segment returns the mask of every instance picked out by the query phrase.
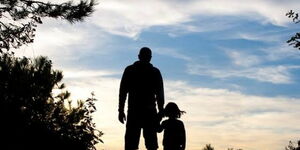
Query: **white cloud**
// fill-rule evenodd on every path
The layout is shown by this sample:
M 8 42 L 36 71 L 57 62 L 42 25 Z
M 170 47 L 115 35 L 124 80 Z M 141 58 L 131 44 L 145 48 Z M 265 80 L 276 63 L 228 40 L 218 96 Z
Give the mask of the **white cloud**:
M 199 32 L 203 32 L 222 31 L 228 29 L 230 29 L 238 25 L 231 22 L 237 22 L 237 19 L 235 18 L 231 18 L 223 17 L 225 18 L 219 17 L 221 18 L 216 18 L 209 16 L 202 16 L 200 17 L 194 17 L 198 19 L 192 19 L 195 21 L 192 21 L 184 23 L 172 25 L 162 29 L 162 31 L 167 32 L 170 37 L 176 37 L 187 34 L 192 33 Z
M 188 73 L 196 75 L 203 75 L 221 79 L 230 78 L 240 77 L 245 78 L 256 80 L 262 82 L 267 82 L 275 84 L 289 84 L 294 83 L 293 76 L 290 71 L 295 69 L 299 69 L 300 67 L 299 65 L 293 65 L 289 64 L 281 65 L 271 65 L 265 66 L 262 64 L 289 58 L 295 59 L 299 59 L 298 51 L 290 47 L 286 44 L 274 44 L 277 46 L 273 46 L 265 48 L 259 48 L 254 51 L 256 51 L 265 52 L 259 55 L 259 56 L 252 51 L 248 50 L 238 50 L 220 47 L 220 49 L 226 53 L 230 59 L 230 61 L 236 66 L 226 67 L 219 67 L 206 65 L 196 64 L 193 62 L 189 62 L 187 66 Z
M 226 50 L 227 55 L 231 58 L 234 64 L 238 66 L 247 67 L 253 66 L 261 63 L 262 60 L 258 56 L 249 54 L 235 50 Z
M 181 59 L 187 61 L 191 61 L 192 59 L 192 58 L 181 53 L 177 50 L 169 48 L 153 48 L 157 50 L 155 52 L 161 55 L 164 55 L 179 59 Z
M 70 79 L 81 78 L 88 78 L 97 77 L 106 76 L 110 76 L 118 74 L 121 74 L 121 72 L 113 71 L 106 71 L 90 70 L 82 70 L 78 68 L 76 69 L 62 69 L 64 70 L 63 75 L 64 73 L 64 78 Z
M 246 33 L 239 32 L 241 33 L 232 34 L 234 35 L 228 35 L 232 37 L 226 37 L 226 39 L 241 39 L 254 41 L 269 42 L 277 42 L 282 43 L 284 41 L 282 34 L 283 33 L 274 33 L 270 32 L 266 33 L 250 33 L 244 32 Z
M 60 56 L 66 56 L 70 55 L 70 53 L 75 51 L 75 48 L 71 49 L 72 47 L 81 45 L 85 45 L 86 42 L 87 44 L 87 35 L 84 31 L 77 28 L 69 24 L 63 23 L 63 25 L 59 26 L 59 24 L 54 24 L 53 25 L 51 21 L 46 25 L 42 25 L 38 26 L 38 28 L 35 39 L 34 43 L 27 46 L 24 46 L 23 49 L 16 51 L 18 54 L 23 55 L 35 56 L 44 55 L 59 57 Z M 27 49 L 30 49 L 31 47 L 32 51 Z
M 289 58 L 290 59 L 300 59 L 299 52 L 297 49 L 290 46 L 286 43 L 283 44 L 281 44 L 273 46 L 260 49 L 262 51 L 266 53 L 266 60 L 270 61 L 274 61 L 281 60 Z
M 248 68 L 232 69 L 217 68 L 199 65 L 188 64 L 188 73 L 198 75 L 203 75 L 210 76 L 216 78 L 224 78 L 241 77 L 245 78 L 252 79 L 263 82 L 269 82 L 275 84 L 288 84 L 293 83 L 292 75 L 290 74 L 290 70 L 295 69 L 299 69 L 300 67 L 300 66 L 291 66 L 287 65 L 285 66 L 281 65 L 277 66 L 257 67 Z
M 109 1 L 103 1 L 97 6 L 97 10 L 93 15 L 91 21 L 104 30 L 113 34 L 125 36 L 133 38 L 137 38 L 142 31 L 153 26 L 177 26 L 181 28 L 184 23 L 192 23 L 196 21 L 197 16 L 212 18 L 217 16 L 221 17 L 234 16 L 245 18 L 245 20 L 257 20 L 263 23 L 271 23 L 277 25 L 286 25 L 290 20 L 285 15 L 286 12 L 291 9 L 297 10 L 297 6 L 300 2 L 295 0 L 287 2 L 266 0 L 254 0 L 250 1 L 228 0 L 221 1 L 217 0 L 204 0 L 200 1 L 196 0 L 184 1 L 185 2 L 169 0 L 164 1 L 154 0 L 147 1 L 131 0 L 122 1 L 114 0 Z M 206 30 L 192 25 L 185 25 L 186 30 L 190 32 L 196 31 L 197 32 Z M 203 24 L 211 24 L 210 20 L 206 20 Z M 218 26 L 222 28 L 223 24 Z M 232 25 L 233 22 L 227 23 Z
M 111 37 L 104 32 L 98 31 L 94 27 L 89 24 L 83 23 L 72 24 L 63 21 L 51 19 L 47 19 L 43 20 L 44 24 L 38 25 L 36 35 L 34 39 L 34 43 L 22 46 L 20 49 L 15 50 L 16 56 L 25 56 L 29 57 L 46 56 L 55 62 L 54 65 L 60 67 L 60 66 L 73 64 L 81 58 L 92 54 L 96 54 L 98 55 L 105 54 L 111 50 L 104 47 L 112 43 Z
M 271 23 L 277 25 L 285 25 L 289 22 L 291 22 L 285 15 L 286 12 L 291 9 L 298 10 L 296 6 L 300 4 L 300 2 L 296 0 L 292 0 L 284 3 L 276 0 L 254 0 L 250 1 L 228 0 L 218 1 L 220 0 L 191 0 L 187 1 L 169 0 L 162 1 L 158 0 L 141 1 L 139 0 L 125 0 L 121 1 L 117 0 L 111 0 L 109 1 L 104 1 L 98 2 L 96 9 L 91 18 L 86 18 L 87 22 L 91 23 L 99 27 L 103 31 L 118 35 L 124 36 L 137 39 L 140 33 L 146 29 L 155 26 L 164 26 L 173 27 L 173 32 L 179 31 L 180 32 L 202 32 L 220 30 L 229 28 L 238 22 L 235 20 L 225 20 L 229 17 L 237 17 L 243 20 L 256 20 L 263 23 Z M 257 38 L 250 35 L 246 35 L 242 34 L 241 37 L 253 39 Z M 216 23 L 215 17 L 224 18 L 224 20 Z M 53 2 L 64 2 L 67 0 L 59 1 L 61 0 L 50 1 Z M 175 35 L 178 33 L 168 33 L 171 35 Z M 47 0 L 42 0 L 46 2 Z
M 242 2 L 238 0 L 227 0 L 223 1 L 213 0 L 207 0 L 203 1 L 193 1 L 192 5 L 190 5 L 191 10 L 195 13 L 203 12 L 203 13 L 222 16 L 223 14 L 224 16 L 228 15 L 246 17 L 252 19 L 267 20 L 264 22 L 269 22 L 275 24 L 281 25 L 286 23 L 288 19 L 284 16 L 287 10 L 295 8 L 294 4 L 298 2 L 296 1 L 289 1 L 289 3 L 282 3 L 281 1 L 261 0 L 244 1 Z
M 119 35 L 127 36 L 135 39 L 142 30 L 152 26 L 159 25 L 169 25 L 176 24 L 180 22 L 185 21 L 188 19 L 183 13 L 177 11 L 177 9 L 172 7 L 173 6 L 163 1 L 154 0 L 148 1 L 140 1 L 134 0 L 122 1 L 115 0 L 111 1 L 104 1 L 97 6 L 97 11 L 93 15 L 91 21 L 108 32 Z

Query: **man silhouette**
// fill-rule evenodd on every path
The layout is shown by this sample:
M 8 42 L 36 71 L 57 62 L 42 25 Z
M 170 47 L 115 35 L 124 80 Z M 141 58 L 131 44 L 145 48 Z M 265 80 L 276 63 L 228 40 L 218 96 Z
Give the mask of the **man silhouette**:
M 162 113 L 164 105 L 164 97 L 163 82 L 161 74 L 159 70 L 153 66 L 150 62 L 152 53 L 150 49 L 146 47 L 141 48 L 138 56 L 139 60 L 134 63 L 126 68 L 123 74 L 120 85 L 119 98 L 119 120 L 122 124 L 126 119 L 124 111 L 124 107 L 127 95 L 128 93 L 128 104 L 127 117 L 125 139 L 125 150 L 136 150 L 138 149 L 141 130 L 143 130 L 143 136 L 145 140 L 145 143 L 147 150 L 155 150 L 158 148 L 157 137 L 157 128 L 161 119 L 158 114 Z M 159 113 L 157 113 L 156 105 L 158 107 Z

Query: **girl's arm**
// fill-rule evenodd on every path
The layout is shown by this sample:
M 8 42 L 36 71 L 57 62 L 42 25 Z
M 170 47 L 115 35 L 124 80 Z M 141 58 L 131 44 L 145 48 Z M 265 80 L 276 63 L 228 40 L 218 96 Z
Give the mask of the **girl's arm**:
M 164 120 L 162 123 L 158 125 L 157 132 L 161 133 L 163 131 L 165 122 Z
M 183 150 L 185 150 L 186 144 L 186 134 L 184 124 L 182 123 L 181 137 L 182 149 Z

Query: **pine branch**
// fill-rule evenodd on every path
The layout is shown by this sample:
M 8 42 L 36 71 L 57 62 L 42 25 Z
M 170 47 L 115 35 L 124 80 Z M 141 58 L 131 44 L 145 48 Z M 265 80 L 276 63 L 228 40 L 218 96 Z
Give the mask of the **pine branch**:
M 298 48 L 296 49 L 300 50 L 300 34 L 299 32 L 297 33 L 290 38 L 290 39 L 286 41 L 287 43 L 295 48 Z M 292 21 L 296 24 L 300 22 L 299 18 L 299 14 L 297 13 L 292 10 L 291 10 L 285 14 L 287 15 L 285 16 L 288 16 L 288 18 L 292 18 Z
M 48 2 L 47 3 L 39 1 L 33 0 L 2 0 L 0 3 L 4 6 L 0 8 L 0 52 L 5 50 L 9 51 L 11 47 L 16 49 L 25 44 L 25 45 L 33 42 L 36 29 L 37 25 L 43 23 L 42 19 L 46 17 L 58 19 L 66 20 L 71 23 L 82 21 L 91 14 L 94 10 L 94 6 L 96 5 L 94 0 L 82 0 L 77 4 L 75 4 L 71 1 L 59 4 L 55 4 Z M 7 24 L 1 20 L 5 13 L 9 14 L 13 22 L 14 23 Z M 24 20 L 28 22 L 21 25 L 17 25 L 20 20 Z

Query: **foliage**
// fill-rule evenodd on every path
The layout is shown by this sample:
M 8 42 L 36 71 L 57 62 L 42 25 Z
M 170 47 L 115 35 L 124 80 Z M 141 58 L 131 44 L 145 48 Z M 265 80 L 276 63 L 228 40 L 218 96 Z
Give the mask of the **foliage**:
M 93 12 L 95 3 L 94 0 L 81 0 L 78 4 L 74 4 L 70 1 L 63 3 L 59 4 L 49 3 L 51 2 L 45 3 L 40 1 L 28 0 L 1 0 L 0 3 L 0 52 L 7 51 L 13 48 L 18 48 L 24 44 L 28 44 L 33 42 L 37 25 L 42 23 L 42 18 L 46 17 L 55 18 L 60 18 L 68 21 L 72 23 L 74 22 L 81 21 L 88 16 Z
M 60 150 L 64 149 L 83 150 L 95 150 L 95 144 L 101 141 L 100 137 L 103 133 L 97 130 L 92 120 L 92 113 L 96 111 L 94 95 L 85 101 L 79 101 L 76 107 L 71 106 L 70 93 L 63 90 L 65 86 L 61 81 L 63 77 L 62 72 L 52 69 L 52 62 L 43 56 L 35 59 L 21 58 L 16 57 L 12 54 L 8 53 L 0 53 L 0 114 L 1 122 L 0 126 L 1 134 L 1 147 L 8 149 L 36 150 L 40 149 L 47 150 Z M 55 89 L 59 94 L 53 94 Z
M 206 146 L 202 149 L 205 150 L 214 150 L 214 147 L 211 146 L 211 144 L 206 144 Z
M 298 32 L 287 41 L 288 44 L 294 46 L 292 47 L 299 49 L 300 51 L 300 33 Z M 287 13 L 286 12 L 286 16 L 289 16 L 287 17 L 292 18 L 293 22 L 297 24 L 298 23 L 300 22 L 299 18 L 299 14 L 294 12 L 295 11 L 291 10 Z
M 294 142 L 290 141 L 289 142 L 288 146 L 285 147 L 285 150 L 300 150 L 300 139 L 298 142 L 298 146 L 297 147 L 292 143 Z
M 234 148 L 229 148 L 226 150 L 234 150 Z M 238 150 L 243 150 L 241 149 L 235 149 Z

